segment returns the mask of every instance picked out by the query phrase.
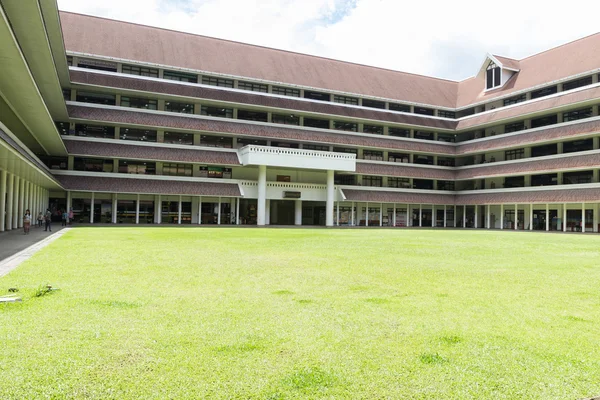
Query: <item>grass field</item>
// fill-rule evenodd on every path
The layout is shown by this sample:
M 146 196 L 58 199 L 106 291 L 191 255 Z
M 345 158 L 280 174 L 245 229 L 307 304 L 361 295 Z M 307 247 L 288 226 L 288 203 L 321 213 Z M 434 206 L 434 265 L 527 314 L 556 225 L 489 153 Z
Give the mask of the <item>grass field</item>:
M 478 231 L 274 229 L 74 228 L 0 281 L 0 296 L 10 287 L 19 287 L 23 303 L 0 305 L 0 399 L 48 398 L 139 399 L 194 398 L 227 399 L 405 399 L 577 399 L 600 394 L 600 236 Z M 36 298 L 37 288 L 48 283 L 61 290 Z

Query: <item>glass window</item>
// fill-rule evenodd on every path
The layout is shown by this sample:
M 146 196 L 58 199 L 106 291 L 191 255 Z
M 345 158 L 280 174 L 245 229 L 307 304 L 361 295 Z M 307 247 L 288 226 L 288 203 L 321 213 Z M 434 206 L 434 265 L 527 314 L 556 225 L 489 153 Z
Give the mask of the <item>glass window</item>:
M 202 76 L 202 84 L 207 85 L 223 87 L 233 88 L 234 84 L 233 80 L 221 78 L 212 77 L 206 76 Z
M 592 116 L 592 109 L 591 107 L 589 108 L 575 110 L 563 113 L 563 122 L 565 122 L 582 119 L 589 118 Z
M 51 156 L 39 155 L 38 157 L 42 162 L 45 165 L 50 169 L 57 170 L 68 170 L 68 157 Z
M 307 144 L 303 144 L 303 149 L 311 150 L 324 151 L 329 151 L 329 146 L 325 145 Z
M 272 147 L 289 148 L 299 148 L 299 144 L 298 143 L 280 142 L 272 141 L 270 146 Z
M 434 140 L 434 132 L 422 131 L 420 131 L 418 130 L 414 132 L 414 137 L 415 139 L 428 140 Z
M 389 136 L 400 137 L 410 137 L 410 131 L 409 129 L 390 127 L 388 130 L 388 132 Z
M 358 153 L 357 149 L 343 148 L 338 147 L 334 147 L 333 150 L 334 152 L 343 153 L 358 154 Z
M 338 103 L 354 105 L 358 105 L 358 98 L 346 96 L 334 95 L 333 100 L 333 101 Z
M 70 124 L 67 122 L 55 122 L 55 125 L 58 131 L 61 135 L 68 135 L 71 133 L 70 130 Z
M 532 128 L 543 127 L 543 126 L 552 125 L 557 123 L 557 115 L 549 115 L 551 116 L 547 116 L 531 120 L 531 124 Z
M 299 117 L 295 115 L 287 114 L 272 114 L 272 123 L 290 125 L 299 125 Z
M 254 83 L 250 82 L 240 81 L 238 83 L 238 89 L 250 91 L 260 92 L 267 93 L 268 91 L 268 86 L 265 84 Z
M 112 94 L 96 93 L 93 92 L 77 91 L 76 101 L 82 102 L 98 104 L 111 105 L 116 105 L 116 96 Z
M 192 83 L 198 83 L 198 76 L 195 74 L 185 73 L 181 72 L 169 71 L 165 70 L 163 74 L 163 79 L 178 81 Z
M 490 89 L 501 85 L 501 68 L 491 61 L 488 66 L 486 70 L 486 89 Z
M 531 178 L 531 186 L 542 186 L 557 185 L 558 181 L 557 174 L 544 174 L 540 175 L 532 175 Z
M 298 89 L 274 86 L 272 89 L 272 93 L 274 94 L 286 96 L 296 97 L 300 97 L 300 90 Z
M 505 151 L 505 160 L 513 160 L 520 159 L 524 158 L 524 148 L 520 148 L 522 149 L 514 149 Z
M 438 116 L 440 117 L 454 119 L 456 118 L 456 113 L 452 111 L 440 110 L 438 110 Z
M 171 132 L 164 132 L 164 143 L 176 144 L 193 145 L 193 133 Z
M 223 148 L 233 148 L 233 142 L 231 137 L 217 136 L 205 135 L 201 135 L 200 144 L 203 146 Z
M 357 132 L 358 126 L 356 123 L 341 121 L 334 121 L 334 129 L 338 130 L 347 131 Z
M 229 108 L 225 108 L 208 106 L 201 106 L 201 115 L 223 118 L 233 118 L 233 109 Z
M 117 72 L 117 63 L 101 60 L 91 59 L 87 59 L 79 58 L 77 66 L 81 68 L 101 70 L 106 71 L 113 72 Z
M 553 144 L 544 145 L 540 146 L 532 147 L 531 152 L 531 156 L 534 157 L 539 157 L 551 155 L 558 154 L 557 148 L 557 144 L 555 143 Z
M 455 182 L 453 181 L 445 181 L 439 180 L 437 183 L 437 189 L 439 190 L 454 191 L 455 189 Z
M 404 163 L 408 163 L 410 159 L 410 158 L 409 154 L 401 153 L 388 153 L 388 161 L 391 162 Z
M 593 179 L 593 171 L 576 171 L 574 172 L 563 172 L 563 184 L 577 184 L 592 183 Z
M 415 106 L 414 111 L 414 113 L 419 114 L 433 116 L 434 114 L 434 110 L 432 109 L 421 107 L 419 107 Z
M 533 99 L 542 97 L 550 95 L 557 93 L 557 86 L 552 86 L 545 88 L 541 89 L 531 92 L 531 98 Z
M 121 106 L 124 107 L 140 108 L 141 109 L 157 110 L 158 108 L 157 104 L 157 100 L 141 98 L 135 98 L 122 96 L 121 99 Z
M 385 109 L 385 102 L 376 100 L 368 99 L 363 99 L 362 102 L 363 107 L 375 108 L 380 109 Z
M 192 176 L 192 166 L 193 165 L 189 164 L 167 163 L 163 163 L 163 175 L 176 176 Z
M 95 172 L 113 172 L 113 168 L 114 164 L 113 160 L 108 159 L 84 158 L 78 157 L 74 157 L 74 170 L 80 171 Z
M 200 177 L 214 178 L 221 179 L 232 179 L 232 172 L 231 168 L 226 168 L 214 166 L 199 166 L 200 173 Z
M 593 138 L 588 138 L 590 139 L 585 139 L 566 142 L 563 143 L 563 153 L 569 153 L 576 152 L 593 150 Z
M 382 187 L 382 177 L 378 176 L 363 176 L 362 181 L 362 185 L 365 186 L 378 187 Z
M 75 130 L 76 136 L 81 136 L 97 138 L 106 138 L 115 139 L 115 128 L 110 126 L 99 126 L 83 124 L 75 124 Z
M 524 94 L 516 96 L 514 96 L 506 99 L 505 98 L 503 102 L 504 106 L 515 104 L 526 101 L 526 95 Z
M 305 90 L 304 93 L 304 98 L 321 101 L 330 101 L 330 94 L 326 93 L 313 91 Z
M 519 121 L 521 122 L 517 122 L 508 124 L 505 125 L 505 133 L 508 133 L 520 131 L 525 129 L 525 126 L 524 121 Z
M 129 65 L 122 65 L 122 73 L 142 76 L 158 78 L 159 74 L 158 69 Z
M 455 165 L 455 160 L 454 158 L 444 157 L 438 157 L 438 166 L 454 167 Z
M 395 188 L 410 188 L 410 183 L 409 178 L 388 177 L 388 187 Z
M 156 175 L 156 166 L 155 162 L 150 162 L 134 160 L 119 160 L 119 173 L 134 174 L 139 174 Z
M 382 135 L 383 135 L 383 126 L 373 125 L 364 124 L 363 127 L 363 133 Z
M 517 176 L 515 177 L 505 177 L 504 183 L 504 187 L 506 188 L 523 187 L 525 186 L 525 180 L 524 176 Z
M 334 177 L 334 184 L 339 185 L 355 185 L 356 183 L 356 176 L 354 175 L 339 174 L 335 174 Z
M 571 90 L 577 88 L 590 85 L 592 84 L 592 76 L 582 78 L 563 83 L 563 91 Z
M 433 156 L 421 155 L 414 155 L 413 159 L 413 163 L 415 164 L 428 165 L 433 165 L 433 160 L 434 160 Z
M 452 143 L 456 141 L 456 134 L 450 134 L 442 133 L 438 133 L 438 137 L 437 139 L 438 141 Z
M 243 146 L 250 145 L 259 145 L 264 146 L 268 145 L 266 140 L 256 139 L 242 138 L 238 138 L 237 140 L 237 144 L 238 148 L 245 147 Z
M 433 180 L 421 179 L 413 179 L 413 188 L 415 189 L 428 190 L 433 190 L 434 186 L 434 182 Z
M 243 120 L 266 122 L 268 121 L 267 112 L 263 112 L 244 110 L 238 110 L 238 119 Z
M 120 139 L 123 140 L 142 141 L 153 142 L 157 142 L 157 131 L 154 130 L 136 129 L 121 127 L 120 132 Z
M 401 112 L 405 112 L 409 113 L 410 111 L 410 106 L 402 104 L 392 103 L 390 103 L 389 106 L 389 110 Z
M 368 150 L 364 150 L 363 153 L 363 159 L 368 160 L 383 161 L 383 152 L 381 151 Z
M 194 104 L 186 103 L 175 102 L 169 101 L 165 101 L 165 111 L 179 113 L 194 114 Z
M 304 120 L 304 126 L 308 127 L 325 129 L 329 129 L 329 120 L 310 118 L 305 117 Z

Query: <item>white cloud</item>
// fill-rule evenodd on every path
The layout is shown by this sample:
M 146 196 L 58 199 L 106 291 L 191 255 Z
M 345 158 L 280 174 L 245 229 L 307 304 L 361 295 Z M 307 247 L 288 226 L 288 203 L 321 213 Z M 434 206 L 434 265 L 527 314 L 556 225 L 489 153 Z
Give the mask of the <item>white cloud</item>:
M 104 0 L 58 0 L 61 9 L 233 40 L 306 53 L 403 71 L 452 79 L 463 79 L 475 74 L 486 52 L 520 58 L 596 32 L 598 28 L 597 17 L 600 13 L 600 1 L 581 1 L 569 6 L 559 1 L 522 1 L 508 0 L 494 3 L 470 0 L 454 1 L 432 0 L 428 1 L 372 0 Z

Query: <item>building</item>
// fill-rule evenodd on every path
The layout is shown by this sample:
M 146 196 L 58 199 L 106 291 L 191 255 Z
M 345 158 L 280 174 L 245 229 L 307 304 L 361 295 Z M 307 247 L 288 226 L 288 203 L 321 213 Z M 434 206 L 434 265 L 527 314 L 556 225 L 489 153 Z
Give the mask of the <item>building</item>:
M 487 53 L 474 77 L 458 82 L 433 78 L 106 19 L 58 11 L 55 1 L 0 1 L 0 150 L 0 208 L 5 214 L 0 230 L 18 228 L 24 209 L 73 209 L 75 222 L 86 223 L 425 226 L 598 232 L 600 206 L 600 115 L 600 33 L 518 60 Z

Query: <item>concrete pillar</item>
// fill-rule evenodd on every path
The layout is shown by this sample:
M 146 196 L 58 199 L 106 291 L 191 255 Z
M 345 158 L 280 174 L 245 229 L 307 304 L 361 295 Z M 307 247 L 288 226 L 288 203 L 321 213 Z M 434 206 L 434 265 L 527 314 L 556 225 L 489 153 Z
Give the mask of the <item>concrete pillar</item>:
M 518 230 L 518 206 L 519 205 L 515 204 L 515 211 L 514 209 L 515 214 L 514 229 L 517 230 Z
M 302 200 L 298 199 L 296 200 L 295 201 L 295 214 L 294 223 L 297 227 L 302 225 Z
M 501 204 L 501 214 L 500 212 L 501 228 L 499 229 L 503 230 L 504 228 L 504 206 L 505 205 Z
M 90 217 L 89 221 L 91 225 L 92 224 L 94 223 L 94 211 L 95 193 L 93 192 L 91 193 L 90 208 Z
M 117 223 L 117 194 L 115 193 L 112 198 L 112 223 L 115 224 Z
M 23 205 L 24 210 L 23 215 L 25 214 L 26 210 L 30 209 L 30 216 L 31 214 L 31 208 L 29 204 L 29 196 L 30 186 L 30 182 L 25 182 L 24 189 L 24 194 L 23 199 L 24 207 Z
M 490 210 L 491 206 L 489 205 L 490 204 L 486 205 L 486 227 L 487 229 L 491 229 L 491 214 Z
M 137 194 L 136 203 L 135 220 L 135 224 L 139 224 L 140 205 L 140 194 Z
M 457 219 L 456 211 L 456 207 L 457 209 L 456 205 L 453 205 L 453 211 L 454 209 L 453 216 L 453 228 L 456 228 L 456 217 Z
M 423 205 L 419 204 L 419 227 L 422 227 L 422 206 Z
M 477 205 L 475 205 L 474 214 L 474 228 L 478 229 L 478 210 L 479 206 Z
M 355 204 L 353 201 L 351 204 L 351 226 L 355 226 Z
M 266 165 L 259 165 L 258 182 L 257 217 L 257 226 L 264 226 L 266 222 Z
M 12 203 L 13 203 L 12 214 L 12 228 L 16 230 L 19 226 L 18 222 L 19 220 L 19 194 L 20 178 L 14 174 L 13 192 Z
M 23 227 L 23 217 L 25 210 L 24 208 L 25 204 L 25 198 L 24 194 L 25 188 L 25 181 L 22 177 L 19 182 L 19 188 L 18 205 L 19 209 L 18 218 L 18 227 L 21 228 Z
M 467 207 L 465 204 L 463 207 L 463 229 L 466 228 L 466 215 Z
M 221 221 L 222 207 L 222 201 L 220 196 L 218 199 L 218 210 L 217 221 L 217 225 L 221 225 Z
M 182 197 L 180 194 L 178 201 L 178 220 L 177 224 L 179 225 L 181 224 L 182 210 Z
M 447 205 L 444 205 L 443 220 L 443 227 L 446 228 L 447 226 Z
M 366 202 L 366 209 L 365 222 L 365 226 L 369 227 L 369 215 L 370 217 L 369 208 L 369 204 L 370 203 Z
M 72 205 L 72 193 L 71 191 L 67 191 L 67 203 L 66 208 L 68 216 L 69 214 L 70 209 L 71 211 Z M 68 217 L 67 218 L 67 223 L 69 223 Z
M 199 197 L 198 208 L 198 224 L 201 225 L 202 223 L 202 196 Z
M 592 231 L 594 232 L 598 232 L 598 204 L 595 204 L 593 207 L 593 224 Z
M 582 208 L 581 225 L 581 232 L 584 233 L 585 233 L 585 223 L 586 225 L 585 216 L 585 203 L 582 203 Z
M 0 173 L 0 232 L 4 232 L 6 229 L 6 209 L 7 203 L 6 205 L 7 182 L 7 170 L 1 170 Z
M 562 221 L 563 227 L 563 232 L 566 232 L 567 230 L 567 205 L 565 202 L 563 205 L 563 223 Z
M 160 224 L 162 223 L 162 197 L 159 193 L 158 197 L 157 206 L 157 223 Z
M 529 215 L 529 228 L 531 232 L 533 229 L 533 204 L 530 204 Z
M 435 205 L 432 205 L 432 209 L 431 213 L 432 217 L 431 227 L 436 227 L 436 218 Z
M 340 202 L 338 200 L 336 204 L 337 205 L 336 210 L 336 224 L 339 228 L 340 224 L 340 210 L 339 206 Z
M 240 200 L 242 200 L 238 197 L 237 199 L 236 197 L 236 225 L 240 225 Z
M 545 227 L 546 231 L 549 231 L 550 224 L 549 211 L 549 204 L 546 204 L 545 224 L 546 225 Z
M 383 203 L 380 203 L 379 221 L 379 226 L 382 227 L 383 207 Z
M 397 218 L 396 211 L 396 205 L 394 202 L 393 207 L 393 217 L 392 226 L 396 227 L 396 222 Z
M 327 170 L 327 187 L 326 210 L 326 226 L 333 226 L 333 212 L 335 192 L 334 189 L 334 170 Z
M 265 204 L 265 225 L 270 225 L 271 221 L 270 217 L 271 211 L 271 203 L 270 199 L 266 199 Z

